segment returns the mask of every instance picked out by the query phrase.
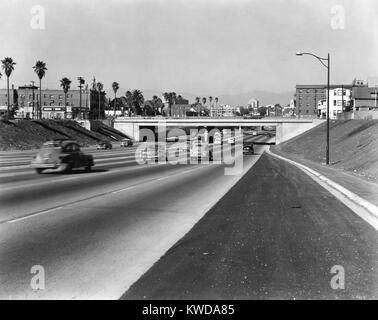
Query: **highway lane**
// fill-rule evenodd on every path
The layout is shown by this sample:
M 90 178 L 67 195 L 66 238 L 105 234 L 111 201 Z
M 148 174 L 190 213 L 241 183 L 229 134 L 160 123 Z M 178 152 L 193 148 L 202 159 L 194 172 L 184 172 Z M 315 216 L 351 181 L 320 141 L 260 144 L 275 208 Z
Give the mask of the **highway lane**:
M 213 204 L 217 202 L 241 176 L 224 176 L 224 165 L 172 165 L 168 164 L 148 165 L 139 165 L 122 157 L 131 155 L 134 149 L 92 152 L 98 160 L 104 160 L 101 165 L 96 165 L 100 170 L 89 173 L 36 175 L 27 168 L 11 169 L 7 168 L 0 171 L 1 191 L 0 200 L 2 204 L 0 214 L 0 298 L 106 298 L 117 298 L 162 255 L 193 226 Z M 30 268 L 34 265 L 42 265 L 46 272 L 46 290 L 33 291 L 30 286 Z M 244 157 L 244 172 L 254 164 L 264 150 L 264 146 L 257 146 L 257 155 Z M 7 172 L 20 174 L 2 178 Z M 25 153 L 25 163 L 29 162 L 30 153 Z M 11 154 L 7 159 L 13 159 Z

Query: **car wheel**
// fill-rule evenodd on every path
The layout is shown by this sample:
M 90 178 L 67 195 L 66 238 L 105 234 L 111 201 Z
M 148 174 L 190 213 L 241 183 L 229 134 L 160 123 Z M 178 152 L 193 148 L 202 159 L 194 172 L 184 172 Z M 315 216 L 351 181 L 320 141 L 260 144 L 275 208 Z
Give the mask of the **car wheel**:
M 40 174 L 45 170 L 41 168 L 37 168 L 35 169 L 38 174 Z
M 66 167 L 63 172 L 66 173 L 71 173 L 72 171 L 72 165 L 70 164 L 66 164 Z
M 92 167 L 93 166 L 89 165 L 85 167 L 85 171 L 88 172 L 90 172 L 92 168 Z

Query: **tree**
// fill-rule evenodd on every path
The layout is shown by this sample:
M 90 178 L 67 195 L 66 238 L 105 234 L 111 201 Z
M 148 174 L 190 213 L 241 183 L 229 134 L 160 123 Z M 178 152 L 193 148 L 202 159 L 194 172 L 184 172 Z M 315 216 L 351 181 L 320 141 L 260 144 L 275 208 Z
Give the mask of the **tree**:
M 115 97 L 114 112 L 114 117 L 116 114 L 116 107 L 117 105 L 116 94 L 119 88 L 119 84 L 117 82 L 113 82 L 112 85 L 112 86 L 114 93 Z
M 99 100 L 98 111 L 98 119 L 102 118 L 101 117 L 101 93 L 103 89 L 103 84 L 100 82 L 99 82 L 96 84 L 97 88 Z
M 131 91 L 127 91 L 125 95 L 126 99 L 126 102 L 127 104 L 129 117 L 131 117 L 132 105 L 132 95 Z
M 140 90 L 136 89 L 134 89 L 131 97 L 133 110 L 135 114 L 140 115 L 142 114 L 142 107 L 144 103 L 144 99 L 143 94 Z
M 45 62 L 38 60 L 34 66 L 33 67 L 33 68 L 39 79 L 40 95 L 39 107 L 39 111 L 37 112 L 38 116 L 37 116 L 40 120 L 42 117 L 42 100 L 41 85 L 41 81 L 43 77 L 44 77 L 47 70 Z
M 70 88 L 70 85 L 72 81 L 66 77 L 65 77 L 60 80 L 60 85 L 62 88 L 64 92 L 64 100 L 65 104 L 64 115 L 64 119 L 68 118 L 67 117 L 67 94 Z
M 206 97 L 203 97 L 202 100 L 202 108 L 200 110 L 200 117 L 203 112 L 205 115 L 206 105 L 207 100 Z
M 10 105 L 10 101 L 9 82 L 9 78 L 11 74 L 14 70 L 14 65 L 16 64 L 11 57 L 5 57 L 2 61 L 1 59 L 2 65 L 2 67 L 7 77 L 7 102 L 8 100 L 7 107 L 7 117 L 9 118 Z
M 274 108 L 275 116 L 282 116 L 282 109 L 283 109 L 280 104 L 278 104 L 278 103 L 274 105 Z
M 267 107 L 263 106 L 260 106 L 258 109 L 259 114 L 264 117 L 267 113 Z
M 172 92 L 168 93 L 166 91 L 163 95 L 165 100 L 168 104 L 168 116 L 171 116 L 172 114 L 172 106 L 175 101 L 176 95 L 176 93 Z

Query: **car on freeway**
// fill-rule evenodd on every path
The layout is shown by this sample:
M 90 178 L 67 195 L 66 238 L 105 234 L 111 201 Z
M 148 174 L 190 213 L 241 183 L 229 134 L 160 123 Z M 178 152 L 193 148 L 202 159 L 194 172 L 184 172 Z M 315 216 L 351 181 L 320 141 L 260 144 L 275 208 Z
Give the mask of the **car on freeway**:
M 103 140 L 104 141 L 101 141 L 96 145 L 96 149 L 99 150 L 101 150 L 112 149 L 112 145 L 109 141 Z
M 120 146 L 121 147 L 126 147 L 133 146 L 133 140 L 129 138 L 126 138 L 122 139 Z
M 38 153 L 33 158 L 31 162 L 31 167 L 35 169 L 38 174 L 42 173 L 45 170 L 50 169 L 55 172 L 69 172 L 73 169 L 80 168 L 85 168 L 86 171 L 90 171 L 93 165 L 94 165 L 93 156 L 85 154 L 81 151 L 78 143 L 73 140 L 53 140 L 44 143 Z
M 199 160 L 208 159 L 209 161 L 213 161 L 213 151 L 210 143 L 204 142 L 200 140 L 192 140 L 190 146 L 190 158 Z
M 143 149 L 141 151 L 139 155 L 140 159 L 145 163 L 154 161 L 155 162 L 159 161 L 159 160 L 163 161 L 167 161 L 168 160 L 168 156 L 167 152 L 166 145 L 165 143 L 151 143 L 148 145 Z
M 235 137 L 230 137 L 227 139 L 227 143 L 230 144 L 235 144 Z
M 253 143 L 249 142 L 244 142 L 243 145 L 243 154 L 249 154 L 253 155 L 254 153 L 254 147 Z

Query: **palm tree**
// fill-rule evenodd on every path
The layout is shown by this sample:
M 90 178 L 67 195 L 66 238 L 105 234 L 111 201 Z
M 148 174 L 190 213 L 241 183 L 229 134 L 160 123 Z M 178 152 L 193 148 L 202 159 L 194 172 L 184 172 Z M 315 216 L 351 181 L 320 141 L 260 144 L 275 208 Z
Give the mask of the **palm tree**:
M 213 103 L 212 100 L 213 102 L 213 97 L 211 96 L 209 96 L 209 100 L 210 110 L 210 115 L 213 116 Z
M 119 88 L 119 84 L 117 82 L 113 82 L 112 85 L 113 90 L 115 95 L 114 104 L 114 117 L 116 114 L 116 94 Z
M 7 106 L 7 117 L 9 118 L 10 99 L 9 88 L 9 78 L 11 74 L 14 70 L 14 65 L 16 64 L 11 57 L 5 57 L 2 61 L 1 59 L 2 64 L 2 68 L 3 68 L 5 73 L 7 77 L 7 97 L 8 101 Z
M 100 82 L 98 82 L 97 85 L 98 94 L 99 98 L 98 113 L 98 119 L 100 119 L 100 115 L 101 103 L 101 93 L 103 89 L 103 84 Z
M 70 85 L 72 81 L 66 77 L 65 77 L 60 80 L 60 85 L 62 88 L 64 92 L 64 100 L 65 104 L 64 115 L 64 119 L 66 119 L 67 115 L 67 95 L 69 88 L 70 90 Z
M 132 104 L 134 108 L 134 113 L 138 114 L 136 115 L 141 115 L 142 113 L 142 108 L 141 108 L 144 103 L 144 98 L 143 94 L 140 90 L 136 89 L 134 91 L 133 89 L 131 100 L 132 98 Z
M 130 118 L 131 117 L 131 113 L 132 101 L 132 95 L 131 91 L 127 91 L 125 94 L 126 100 L 128 110 L 128 114 Z
M 168 93 L 166 91 L 163 95 L 165 100 L 168 102 L 168 106 L 169 110 L 168 116 L 171 116 L 172 114 L 172 105 L 176 103 L 176 94 L 177 93 L 173 92 Z
M 45 74 L 47 69 L 46 67 L 46 63 L 42 61 L 38 60 L 33 68 L 39 79 L 40 88 L 40 92 L 39 111 L 39 117 L 41 120 L 42 116 L 42 102 L 41 85 L 41 81 Z M 38 115 L 38 112 L 37 113 Z
M 201 106 L 200 117 L 203 111 L 204 109 L 205 111 L 206 100 L 207 102 L 206 97 L 203 97 L 202 99 L 202 103 L 203 109 Z

